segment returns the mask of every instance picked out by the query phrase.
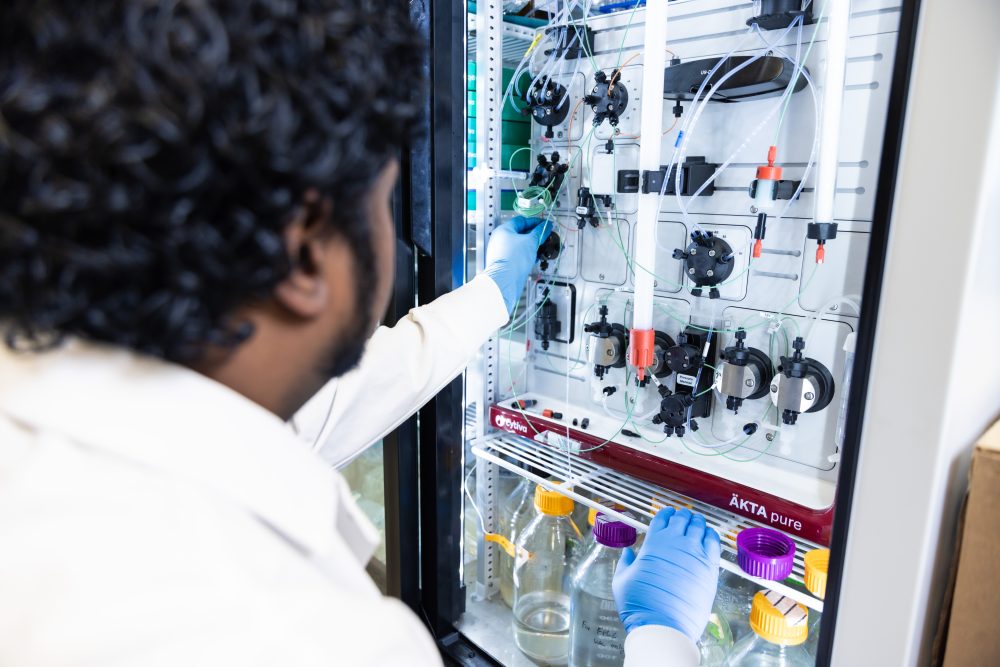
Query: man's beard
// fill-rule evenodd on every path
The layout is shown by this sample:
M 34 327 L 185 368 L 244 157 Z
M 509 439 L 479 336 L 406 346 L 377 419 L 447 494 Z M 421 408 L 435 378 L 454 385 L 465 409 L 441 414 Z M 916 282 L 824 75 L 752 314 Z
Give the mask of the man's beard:
M 331 379 L 339 377 L 355 368 L 361 360 L 368 340 L 372 333 L 371 326 L 375 322 L 373 310 L 373 297 L 377 283 L 377 272 L 374 254 L 369 233 L 350 233 L 348 241 L 353 251 L 355 294 L 355 316 L 337 341 L 331 345 L 321 370 L 324 378 Z
M 333 345 L 328 353 L 328 360 L 325 364 L 323 372 L 326 378 L 331 379 L 339 377 L 354 369 L 361 360 L 370 331 L 368 321 L 357 321 L 345 335 L 346 339 L 342 342 Z

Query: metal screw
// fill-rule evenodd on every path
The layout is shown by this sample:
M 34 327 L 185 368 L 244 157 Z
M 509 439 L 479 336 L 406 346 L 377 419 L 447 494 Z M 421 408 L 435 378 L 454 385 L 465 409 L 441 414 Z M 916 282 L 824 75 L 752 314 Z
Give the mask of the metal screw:
M 773 441 L 774 437 L 775 437 L 773 432 L 767 432 L 765 436 L 766 440 L 771 441 Z
M 692 267 L 693 268 L 689 268 L 688 273 L 692 275 L 695 273 L 695 269 Z
M 714 250 L 709 250 L 708 255 L 710 257 L 715 257 L 716 255 L 716 251 Z
M 604 279 L 605 281 L 605 275 L 604 273 L 600 273 L 599 275 L 599 279 L 603 281 Z
M 697 248 L 693 247 L 692 247 L 689 252 L 689 254 L 693 255 L 697 254 Z
M 813 392 L 806 392 L 804 395 L 805 400 L 813 400 L 814 396 Z
M 750 212 L 753 214 L 757 214 L 758 212 L 758 208 L 755 206 L 751 206 L 750 208 Z
M 839 306 L 838 304 L 834 304 L 830 306 L 830 310 L 832 311 L 836 311 L 839 310 Z
M 770 387 L 771 394 L 772 393 L 776 393 L 778 392 L 778 388 L 777 384 L 772 384 Z
M 552 92 L 551 90 L 547 90 L 545 94 L 546 99 L 551 99 L 552 97 Z
M 545 115 L 551 115 L 551 109 L 546 109 L 545 111 Z
M 746 380 L 745 381 L 745 385 L 748 387 L 753 387 L 755 383 L 753 379 L 748 379 Z
M 714 271 L 710 269 L 706 271 L 706 275 L 710 277 L 714 275 Z

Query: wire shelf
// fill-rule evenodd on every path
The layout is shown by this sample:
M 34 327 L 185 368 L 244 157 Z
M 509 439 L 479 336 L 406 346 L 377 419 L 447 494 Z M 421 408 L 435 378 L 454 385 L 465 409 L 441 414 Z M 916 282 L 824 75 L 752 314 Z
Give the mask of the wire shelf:
M 795 542 L 796 550 L 792 574 L 783 583 L 756 578 L 744 573 L 735 562 L 737 532 L 746 528 L 766 525 L 733 514 L 725 510 L 659 487 L 532 440 L 508 434 L 494 434 L 475 442 L 472 450 L 474 454 L 550 489 L 557 490 L 579 502 L 609 514 L 643 532 L 657 511 L 665 507 L 686 507 L 705 516 L 707 524 L 719 533 L 723 552 L 722 568 L 793 599 L 812 609 L 822 612 L 824 603 L 805 591 L 804 582 L 804 553 L 821 546 L 793 535 L 788 535 Z M 537 475 L 518 464 L 526 464 L 551 476 L 561 484 Z M 620 511 L 610 509 L 595 498 L 625 507 Z

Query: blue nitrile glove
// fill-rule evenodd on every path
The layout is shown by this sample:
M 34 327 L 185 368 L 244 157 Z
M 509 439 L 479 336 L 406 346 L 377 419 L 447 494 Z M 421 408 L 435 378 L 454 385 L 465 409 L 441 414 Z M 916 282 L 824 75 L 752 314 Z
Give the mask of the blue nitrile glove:
M 512 314 L 529 274 L 537 259 L 537 249 L 552 232 L 553 223 L 537 218 L 527 218 L 518 215 L 494 230 L 487 244 L 485 274 L 491 277 L 500 289 L 509 314 Z
M 624 549 L 613 579 L 613 593 L 622 622 L 627 632 L 645 625 L 667 626 L 678 630 L 696 643 L 705 629 L 716 593 L 719 572 L 720 544 L 718 533 L 706 526 L 704 517 L 684 509 L 665 508 L 653 518 L 646 538 L 637 557 L 632 549 Z

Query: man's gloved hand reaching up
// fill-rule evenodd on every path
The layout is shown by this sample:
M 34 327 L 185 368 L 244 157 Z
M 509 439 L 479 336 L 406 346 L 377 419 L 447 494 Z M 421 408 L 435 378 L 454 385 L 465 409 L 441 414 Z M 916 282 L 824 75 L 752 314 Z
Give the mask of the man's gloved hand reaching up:
M 487 244 L 485 274 L 491 277 L 500 289 L 509 313 L 512 314 L 527 279 L 536 260 L 538 247 L 543 243 L 552 231 L 553 225 L 551 221 L 517 216 L 494 230 Z

